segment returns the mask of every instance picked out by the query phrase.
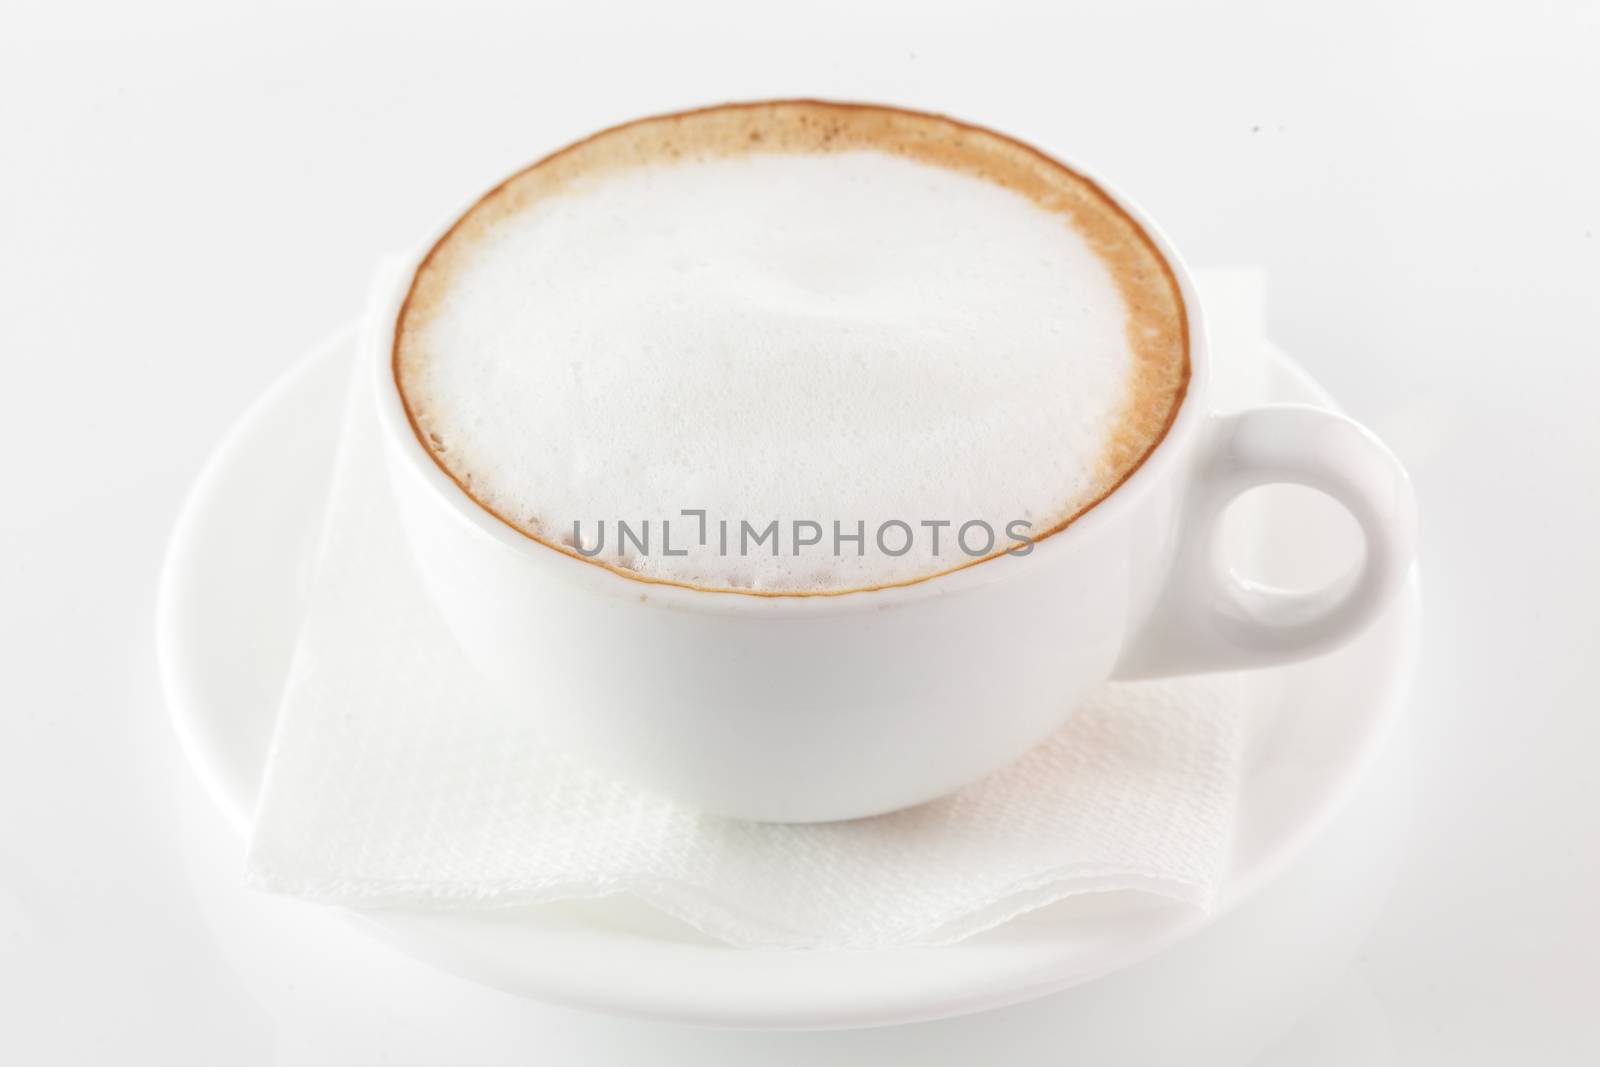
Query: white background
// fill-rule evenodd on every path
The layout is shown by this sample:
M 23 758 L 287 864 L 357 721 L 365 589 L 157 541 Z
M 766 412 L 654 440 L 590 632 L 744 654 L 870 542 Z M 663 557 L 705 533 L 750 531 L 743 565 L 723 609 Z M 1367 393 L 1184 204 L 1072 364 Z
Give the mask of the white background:
M 1413 471 L 1423 504 L 1426 635 L 1414 698 L 1415 832 L 1398 885 L 1353 971 L 1331 977 L 1326 1001 L 1277 1047 L 1274 1062 L 1595 1063 L 1600 1053 L 1600 654 L 1600 118 L 1600 4 L 1235 5 L 1209 10 L 1136 4 L 952 10 L 816 4 L 704 9 L 450 4 L 448 14 L 399 5 L 41 4 L 0 5 L 0 714 L 0 1063 L 471 1062 L 474 1036 L 539 1045 L 533 1009 L 415 964 L 293 904 L 255 902 L 218 875 L 238 848 L 190 779 L 165 721 L 153 663 L 151 613 L 160 552 L 182 496 L 207 452 L 247 403 L 315 341 L 354 316 L 376 255 L 410 242 L 466 193 L 563 141 L 630 116 L 726 99 L 796 94 L 871 99 L 948 111 L 1052 147 L 1106 173 L 1161 221 L 1193 265 L 1265 264 L 1270 334 L 1397 450 Z M 1354 1011 L 1374 1039 L 1345 1054 L 1334 1040 Z M 335 968 L 345 998 L 292 977 Z

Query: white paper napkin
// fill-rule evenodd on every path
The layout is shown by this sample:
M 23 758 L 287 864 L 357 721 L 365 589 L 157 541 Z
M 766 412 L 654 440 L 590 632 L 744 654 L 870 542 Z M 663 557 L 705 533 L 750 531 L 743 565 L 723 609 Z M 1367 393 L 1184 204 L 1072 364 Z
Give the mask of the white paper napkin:
M 285 690 L 250 849 L 247 879 L 261 889 L 347 906 L 492 907 L 630 893 L 714 936 L 739 945 L 863 948 L 956 940 L 1068 895 L 1105 890 L 1139 890 L 1202 908 L 1209 905 L 1228 855 L 1245 731 L 1244 677 L 1228 676 L 1105 686 L 1058 733 L 1018 763 L 943 800 L 878 818 L 822 825 L 757 824 L 705 816 L 595 772 L 549 749 L 472 674 L 416 580 L 390 500 L 364 375 L 351 388 L 313 589 Z M 1207 275 L 1202 281 L 1218 350 L 1216 391 L 1230 407 L 1260 398 L 1261 279 L 1248 271 Z

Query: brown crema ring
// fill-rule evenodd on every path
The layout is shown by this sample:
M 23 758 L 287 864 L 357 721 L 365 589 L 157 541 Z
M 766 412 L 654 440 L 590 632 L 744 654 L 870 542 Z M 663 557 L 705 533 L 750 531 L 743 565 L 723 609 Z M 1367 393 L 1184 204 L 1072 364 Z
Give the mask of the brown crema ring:
M 580 553 L 486 504 L 433 441 L 427 417 L 408 391 L 428 357 L 418 339 L 451 291 L 456 276 L 494 225 L 539 200 L 558 195 L 578 181 L 629 167 L 763 153 L 815 154 L 872 149 L 986 179 L 1022 194 L 1046 211 L 1065 216 L 1109 269 L 1128 309 L 1127 340 L 1135 361 L 1120 414 L 1099 459 L 1104 491 L 1033 538 L 1038 541 L 1059 532 L 1106 498 L 1133 474 L 1163 439 L 1184 400 L 1191 372 L 1185 303 L 1173 271 L 1148 234 L 1099 185 L 1037 149 L 1005 135 L 947 117 L 878 105 L 800 99 L 727 104 L 641 119 L 606 129 L 557 151 L 523 169 L 484 195 L 435 243 L 419 265 L 397 317 L 392 358 L 394 379 L 411 425 L 420 443 L 463 493 L 508 526 L 550 548 L 635 581 L 754 596 L 831 596 L 914 584 L 1003 555 L 1005 549 L 927 574 L 875 586 L 814 590 L 762 590 L 714 587 L 650 576 Z

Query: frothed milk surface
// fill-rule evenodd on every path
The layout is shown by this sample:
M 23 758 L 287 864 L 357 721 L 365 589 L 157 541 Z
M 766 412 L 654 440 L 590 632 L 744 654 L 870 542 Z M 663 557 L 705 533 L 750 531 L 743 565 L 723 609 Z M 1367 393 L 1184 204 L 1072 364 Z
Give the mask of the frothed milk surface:
M 773 593 L 835 592 L 912 581 L 958 567 L 1058 529 L 1114 488 L 1160 440 L 1188 380 L 1181 297 L 1148 238 L 1085 180 L 1004 137 L 937 118 L 883 109 L 793 103 L 722 109 L 646 121 L 602 134 L 525 171 L 469 211 L 420 268 L 397 329 L 395 369 L 415 429 L 438 463 L 480 504 L 533 538 L 633 576 L 710 588 Z

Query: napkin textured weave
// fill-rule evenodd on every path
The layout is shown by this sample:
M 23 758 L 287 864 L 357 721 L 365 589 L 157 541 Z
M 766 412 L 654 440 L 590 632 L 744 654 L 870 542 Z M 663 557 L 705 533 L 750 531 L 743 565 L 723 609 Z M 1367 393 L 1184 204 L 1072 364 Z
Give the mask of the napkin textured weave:
M 1072 894 L 1129 889 L 1201 908 L 1209 905 L 1228 858 L 1245 735 L 1246 679 L 1233 675 L 1104 686 L 1055 735 L 1014 765 L 941 800 L 877 818 L 818 825 L 761 824 L 708 816 L 601 774 L 545 745 L 535 728 L 501 708 L 497 696 L 472 673 L 421 588 L 392 505 L 365 374 L 353 374 L 324 530 L 252 834 L 246 877 L 256 887 L 317 901 L 366 907 L 481 908 L 630 893 L 711 936 L 742 946 L 866 948 L 951 942 Z M 1252 272 L 1207 276 L 1208 309 L 1229 325 L 1213 331 L 1230 362 L 1217 367 L 1217 391 L 1229 406 L 1258 399 L 1260 283 Z

